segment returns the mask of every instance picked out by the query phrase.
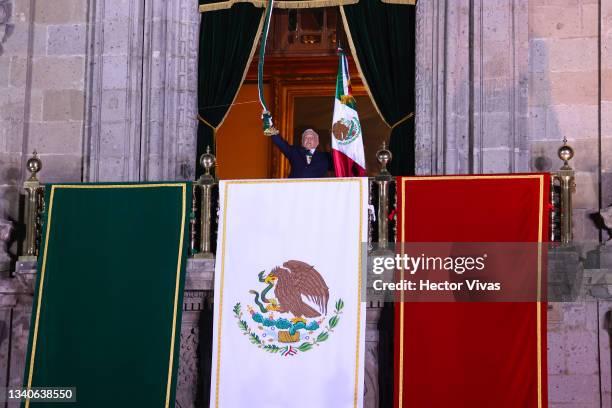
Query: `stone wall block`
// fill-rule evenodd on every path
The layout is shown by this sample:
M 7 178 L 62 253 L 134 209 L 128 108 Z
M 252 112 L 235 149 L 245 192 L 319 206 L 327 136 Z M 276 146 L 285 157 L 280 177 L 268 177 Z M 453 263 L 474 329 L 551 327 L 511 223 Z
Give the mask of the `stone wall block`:
M 596 105 L 598 96 L 598 76 L 596 71 L 588 71 L 584 72 L 564 72 L 544 73 L 538 72 L 530 74 L 529 88 L 530 98 L 529 102 L 531 106 L 546 106 L 552 104 L 557 104 L 578 105 L 576 104 Z
M 565 72 L 574 71 L 591 71 L 597 68 L 597 41 L 590 38 L 577 38 L 575 39 L 566 39 L 554 40 L 547 42 L 550 48 L 549 55 L 549 69 L 554 72 L 557 71 Z
M 499 111 L 497 112 L 486 113 L 484 116 L 484 125 L 487 130 L 487 136 L 484 141 L 484 148 L 497 148 L 508 145 L 508 139 L 510 132 L 510 114 L 507 112 Z
M 27 59 L 22 57 L 11 57 L 10 63 L 9 76 L 9 83 L 12 87 L 25 89 L 26 78 L 27 68 Z
M 601 116 L 603 119 L 601 122 L 601 135 L 604 139 L 608 138 L 612 138 L 612 100 L 608 101 L 602 101 L 601 106 Z M 612 166 L 612 162 L 610 165 Z
M 0 88 L 8 87 L 9 83 L 10 60 L 10 58 L 6 56 L 0 56 Z
M 40 154 L 39 156 L 41 159 L 46 170 L 44 178 L 45 183 L 82 182 L 82 158 L 81 154 Z
M 588 331 L 584 330 L 568 331 L 564 334 L 564 340 L 566 345 L 565 350 L 567 361 L 568 374 L 573 375 L 598 376 L 598 354 L 597 331 Z
M 596 1 L 591 4 L 582 4 L 581 9 L 581 36 L 585 37 L 589 37 L 596 38 L 599 33 L 598 9 L 599 7 Z M 602 6 L 603 8 L 603 4 L 607 2 L 607 0 L 601 0 Z
M 42 154 L 66 154 L 77 155 L 82 152 L 82 122 L 38 122 L 30 124 L 30 131 L 27 150 L 30 152 L 35 150 Z
M 503 112 L 508 113 L 508 102 L 513 93 L 514 89 L 512 89 L 508 78 L 504 77 L 496 77 L 491 79 L 487 79 L 483 81 L 485 92 L 483 96 L 484 112 Z
M 39 57 L 33 59 L 32 86 L 35 88 L 48 89 L 84 89 L 85 58 L 82 56 L 71 56 L 69 57 Z
M 128 82 L 128 56 L 104 56 L 103 59 L 102 86 L 104 90 L 121 89 L 126 89 Z
M 529 109 L 529 127 L 528 134 L 533 136 L 536 139 L 541 139 L 545 138 L 546 134 L 546 128 L 547 108 L 538 106 L 531 106 Z
M 23 147 L 22 143 L 24 126 L 23 121 L 0 121 L 0 127 L 3 127 L 0 131 L 0 140 L 3 144 L 0 152 L 11 153 L 17 156 L 20 155 Z
M 85 55 L 87 46 L 86 43 L 86 24 L 72 24 L 68 25 L 50 25 L 47 30 L 48 39 L 47 54 L 50 55 Z
M 104 15 L 105 19 L 129 18 L 133 7 L 131 4 L 134 0 L 101 0 L 104 5 Z
M 154 156 L 160 156 L 164 153 L 163 150 L 163 138 L 164 124 L 158 121 L 151 121 L 145 126 L 148 126 L 148 130 L 150 137 L 150 141 L 147 145 L 147 154 Z
M 113 18 L 109 19 L 104 22 L 104 55 L 108 56 L 117 55 L 121 55 L 125 56 L 129 54 L 129 43 L 127 40 L 131 34 L 130 27 L 130 19 L 125 17 L 123 18 Z
M 106 123 L 102 123 L 100 146 L 100 154 L 104 157 L 115 158 L 122 157 L 125 152 L 125 140 L 124 136 L 126 131 L 127 124 L 123 122 L 111 123 Z
M 13 0 L 13 21 L 24 22 L 29 21 L 30 17 L 30 9 L 32 1 L 30 0 Z
M 568 140 L 579 139 L 596 139 L 598 132 L 598 107 L 595 105 L 550 105 L 547 112 L 547 130 L 545 139 L 562 141 L 565 136 Z
M 556 375 L 549 375 L 548 382 L 549 406 L 554 407 L 558 406 L 587 408 L 595 408 L 599 407 L 599 379 L 598 375 L 564 375 L 560 376 Z M 562 405 L 554 405 L 556 404 L 564 404 Z
M 100 108 L 101 120 L 105 122 L 128 120 L 128 113 L 126 110 L 127 96 L 125 90 L 107 90 L 102 95 L 101 107 Z
M 23 121 L 24 113 L 24 107 L 25 95 L 22 89 L 14 88 L 9 88 L 9 89 L 0 93 L 0 120 L 7 121 Z
M 105 156 L 104 158 L 100 159 L 99 176 L 99 181 L 116 181 L 120 180 L 123 181 L 128 179 L 128 175 L 125 168 L 124 161 L 122 156 L 116 157 Z
M 509 31 L 508 28 L 512 18 L 509 7 L 509 2 L 502 0 L 491 0 L 482 2 L 483 8 L 483 18 L 484 22 L 483 29 L 483 35 L 487 40 L 487 44 L 490 41 L 496 41 L 505 42 L 507 47 Z
M 45 121 L 72 120 L 83 120 L 84 112 L 84 91 L 67 89 L 68 90 L 50 90 L 44 91 L 43 110 L 43 118 Z
M 581 19 L 577 18 L 574 8 L 568 7 L 546 5 L 548 6 L 533 6 L 530 15 L 530 33 L 533 38 L 567 38 L 578 37 L 583 33 Z
M 548 375 L 566 375 L 568 371 L 567 359 L 565 349 L 566 345 L 564 340 L 564 336 L 559 327 L 557 331 L 551 331 L 550 324 L 547 335 Z
M 42 90 L 32 89 L 30 93 L 29 120 L 31 122 L 41 122 L 43 119 L 43 100 L 44 98 Z
M 84 1 L 64 0 L 55 0 L 51 1 L 37 1 L 34 3 L 35 11 L 35 20 L 37 23 L 58 24 L 76 22 L 82 22 L 87 20 L 87 6 L 88 2 Z
M 530 41 L 529 52 L 529 71 L 533 73 L 534 72 L 538 72 L 543 73 L 548 71 L 549 47 L 548 42 L 544 39 L 534 39 Z
M 501 173 L 507 172 L 510 165 L 510 154 L 508 148 L 501 148 L 497 149 L 485 148 L 483 151 L 484 173 L 488 174 Z
M 30 34 L 30 30 L 32 27 L 32 40 L 33 52 L 38 55 L 44 55 L 46 51 L 47 33 L 45 25 L 34 25 L 34 28 L 28 23 L 20 23 L 22 22 L 14 24 L 14 30 L 9 38 L 2 45 L 5 55 L 28 57 L 28 46 Z

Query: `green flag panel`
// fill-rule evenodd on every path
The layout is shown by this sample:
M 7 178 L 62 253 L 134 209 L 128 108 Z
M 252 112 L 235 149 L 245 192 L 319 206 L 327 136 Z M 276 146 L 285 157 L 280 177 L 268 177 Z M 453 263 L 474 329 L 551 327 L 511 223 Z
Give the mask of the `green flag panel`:
M 48 185 L 45 192 L 46 212 L 40 252 L 24 383 L 24 387 L 75 387 L 76 403 L 67 404 L 73 407 L 173 407 L 180 343 L 180 324 L 188 235 L 187 205 L 191 197 L 191 185 L 187 183 L 160 183 L 156 184 L 104 184 Z M 27 399 L 22 406 L 66 407 L 66 403 L 43 403 Z

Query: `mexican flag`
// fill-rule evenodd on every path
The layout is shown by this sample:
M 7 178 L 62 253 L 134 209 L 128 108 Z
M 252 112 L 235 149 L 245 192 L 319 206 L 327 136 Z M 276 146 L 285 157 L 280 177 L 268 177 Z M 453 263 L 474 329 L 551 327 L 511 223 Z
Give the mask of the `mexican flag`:
M 364 178 L 318 179 L 230 180 L 220 181 L 219 188 L 220 209 L 215 270 L 214 315 L 210 408 L 281 408 L 363 408 L 364 379 L 366 309 L 362 287 L 362 242 L 368 242 L 368 180 Z M 310 217 L 294 217 L 296 213 L 317 215 L 317 223 Z
M 336 177 L 365 176 L 365 159 L 361 127 L 356 107 L 356 102 L 352 95 L 346 54 L 341 50 L 337 78 L 334 112 L 332 123 L 332 153 Z

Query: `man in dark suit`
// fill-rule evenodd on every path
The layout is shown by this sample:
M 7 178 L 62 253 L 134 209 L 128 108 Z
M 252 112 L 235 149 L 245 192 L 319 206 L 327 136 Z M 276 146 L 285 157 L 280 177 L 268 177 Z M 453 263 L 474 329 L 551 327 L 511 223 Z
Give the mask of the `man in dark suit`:
M 328 171 L 331 167 L 331 154 L 316 149 L 319 144 L 319 135 L 312 129 L 308 129 L 302 133 L 302 142 L 301 146 L 295 145 L 291 145 L 277 134 L 272 134 L 272 140 L 279 148 L 289 161 L 291 166 L 289 178 L 316 178 L 325 177 Z

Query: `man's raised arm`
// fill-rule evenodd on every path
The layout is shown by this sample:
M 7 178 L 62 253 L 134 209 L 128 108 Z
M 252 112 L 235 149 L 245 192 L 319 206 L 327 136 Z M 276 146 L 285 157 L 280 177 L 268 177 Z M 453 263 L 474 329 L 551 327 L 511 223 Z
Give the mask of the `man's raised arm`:
M 283 153 L 284 155 L 288 157 L 289 155 L 290 147 L 289 143 L 277 134 L 274 134 L 270 136 L 275 145 L 276 144 Z

